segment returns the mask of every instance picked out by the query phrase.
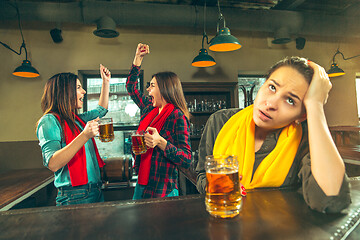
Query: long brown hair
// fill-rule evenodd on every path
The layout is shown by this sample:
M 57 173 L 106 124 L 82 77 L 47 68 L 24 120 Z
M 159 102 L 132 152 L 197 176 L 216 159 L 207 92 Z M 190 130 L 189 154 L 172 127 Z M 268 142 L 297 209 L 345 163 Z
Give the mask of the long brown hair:
M 61 120 L 60 125 L 61 123 L 62 129 L 64 126 L 64 121 L 66 121 L 73 132 L 77 127 L 75 121 L 75 114 L 77 114 L 77 93 L 76 88 L 78 76 L 72 73 L 59 73 L 50 78 L 45 85 L 43 95 L 41 101 L 41 107 L 44 114 L 43 115 L 50 113 L 55 114 L 59 116 Z
M 153 75 L 152 78 L 155 77 L 161 94 L 166 102 L 171 103 L 176 107 L 180 109 L 188 119 L 190 118 L 190 114 L 188 110 L 181 83 L 179 78 L 175 73 L 171 72 L 160 72 Z

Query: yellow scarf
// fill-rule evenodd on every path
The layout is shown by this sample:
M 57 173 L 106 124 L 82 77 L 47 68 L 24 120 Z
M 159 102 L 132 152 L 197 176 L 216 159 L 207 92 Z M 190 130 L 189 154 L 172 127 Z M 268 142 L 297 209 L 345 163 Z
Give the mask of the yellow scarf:
M 213 155 L 235 155 L 238 157 L 239 167 L 239 175 L 242 175 L 242 183 L 246 189 L 251 189 L 265 187 L 278 187 L 282 185 L 289 171 L 294 159 L 302 137 L 302 129 L 301 125 L 294 124 L 290 124 L 281 131 L 279 138 L 275 147 L 269 155 L 265 157 L 256 170 L 252 179 L 253 168 L 255 160 L 255 124 L 253 120 L 253 104 L 231 117 L 224 125 L 220 131 L 216 139 L 213 151 Z

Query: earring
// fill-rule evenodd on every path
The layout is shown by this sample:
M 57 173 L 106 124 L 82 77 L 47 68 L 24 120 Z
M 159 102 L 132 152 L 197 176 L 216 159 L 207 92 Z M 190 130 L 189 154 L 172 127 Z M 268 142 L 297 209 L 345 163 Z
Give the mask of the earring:
M 298 125 L 300 124 L 300 121 L 296 120 L 295 119 L 295 124 Z

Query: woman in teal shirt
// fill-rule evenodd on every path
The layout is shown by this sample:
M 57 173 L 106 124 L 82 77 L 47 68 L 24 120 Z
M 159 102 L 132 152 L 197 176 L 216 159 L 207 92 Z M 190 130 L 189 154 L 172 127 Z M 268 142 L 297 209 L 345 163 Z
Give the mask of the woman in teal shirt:
M 86 92 L 83 88 L 77 76 L 71 73 L 60 73 L 55 75 L 48 80 L 45 86 L 41 102 L 41 105 L 44 115 L 39 119 L 36 132 L 42 152 L 43 158 L 43 164 L 55 174 L 54 186 L 58 188 L 58 193 L 56 199 L 56 206 L 98 202 L 104 201 L 103 195 L 101 191 L 101 184 L 100 169 L 104 164 L 99 155 L 93 138 L 97 135 L 99 130 L 98 123 L 99 118 L 105 116 L 107 112 L 109 95 L 109 87 L 111 75 L 110 71 L 100 64 L 100 72 L 103 82 L 98 107 L 95 109 L 78 115 L 78 109 L 83 108 L 83 99 Z

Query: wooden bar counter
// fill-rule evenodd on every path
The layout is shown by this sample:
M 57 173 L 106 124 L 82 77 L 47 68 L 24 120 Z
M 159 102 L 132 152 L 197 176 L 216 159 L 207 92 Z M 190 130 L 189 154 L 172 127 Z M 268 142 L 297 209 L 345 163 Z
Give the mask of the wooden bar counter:
M 40 169 L 31 169 L 13 170 L 0 175 L 0 211 L 8 210 L 12 207 L 18 203 L 22 201 L 54 181 L 54 174 L 46 168 L 42 168 Z
M 204 195 L 192 195 L 172 198 L 132 201 L 123 201 L 71 206 L 34 208 L 0 212 L 0 239 L 50 239 L 54 240 L 73 239 L 162 239 L 171 240 L 178 239 L 195 240 L 208 239 L 213 240 L 250 239 L 360 239 L 360 231 L 359 227 L 360 217 L 360 178 L 352 178 L 352 203 L 349 208 L 338 214 L 325 214 L 310 210 L 299 193 L 292 190 L 274 190 L 249 192 L 247 196 L 243 198 L 243 205 L 240 215 L 232 219 L 217 219 L 210 216 L 205 210 Z

